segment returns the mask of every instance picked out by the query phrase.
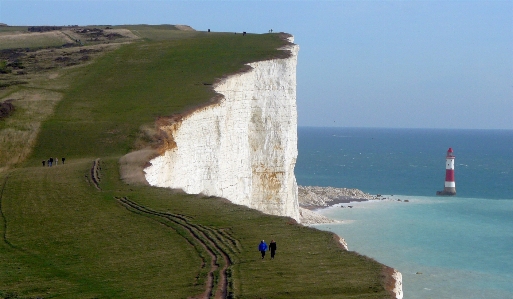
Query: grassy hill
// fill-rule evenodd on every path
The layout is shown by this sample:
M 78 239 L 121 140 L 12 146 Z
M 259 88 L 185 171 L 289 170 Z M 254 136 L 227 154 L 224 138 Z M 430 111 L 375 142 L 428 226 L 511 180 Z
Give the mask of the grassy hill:
M 246 62 L 284 56 L 277 48 L 285 43 L 278 34 L 251 35 L 181 31 L 170 25 L 160 26 L 113 26 L 124 36 L 109 41 L 110 30 L 103 31 L 99 38 L 67 28 L 60 29 L 58 36 L 64 35 L 81 41 L 63 48 L 48 40 L 29 46 L 25 36 L 0 56 L 5 72 L 0 75 L 0 101 L 12 99 L 16 109 L 14 114 L 0 123 L 0 298 L 357 298 L 389 298 L 383 265 L 358 254 L 342 250 L 333 235 L 296 224 L 290 218 L 271 216 L 216 198 L 188 195 L 166 189 L 126 184 L 120 180 L 119 158 L 151 141 L 142 131 L 154 126 L 155 118 L 181 112 L 206 102 L 214 95 L 209 86 L 215 79 L 240 70 Z M 257 248 L 260 239 L 277 239 L 278 249 L 276 260 L 261 260 Z M 51 157 L 66 157 L 66 164 L 42 168 L 42 161 Z M 9 27 L 0 27 L 0 38 L 9 34 L 26 35 Z

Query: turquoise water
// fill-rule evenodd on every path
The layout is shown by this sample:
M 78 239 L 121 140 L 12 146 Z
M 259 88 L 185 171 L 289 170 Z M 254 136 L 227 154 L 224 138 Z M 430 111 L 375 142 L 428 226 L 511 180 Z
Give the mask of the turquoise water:
M 369 193 L 394 194 L 391 201 L 352 203 L 353 209 L 334 207 L 320 211 L 328 217 L 344 220 L 341 224 L 316 226 L 321 229 L 335 232 L 346 239 L 350 249 L 362 253 L 399 270 L 403 275 L 403 288 L 406 298 L 513 298 L 513 131 L 412 130 L 370 129 L 298 128 L 298 147 L 299 153 L 296 169 L 297 184 L 358 188 Z M 458 197 L 437 197 L 432 194 L 442 189 L 445 176 L 445 153 L 448 147 L 453 147 L 456 157 L 456 185 Z

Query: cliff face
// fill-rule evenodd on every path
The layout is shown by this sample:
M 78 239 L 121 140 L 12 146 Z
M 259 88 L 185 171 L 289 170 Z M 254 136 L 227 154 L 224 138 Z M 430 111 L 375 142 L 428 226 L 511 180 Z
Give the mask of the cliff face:
M 299 221 L 298 193 L 294 172 L 297 152 L 296 70 L 298 45 L 286 46 L 291 53 L 289 58 L 263 61 L 249 64 L 251 71 L 233 75 L 216 84 L 213 89 L 224 97 L 212 105 L 201 108 L 170 124 L 160 128 L 169 136 L 168 148 L 162 155 L 151 160 L 151 165 L 145 169 L 145 176 L 150 185 L 180 189 L 190 194 L 202 194 L 225 198 L 237 204 L 245 205 L 269 214 L 287 216 Z

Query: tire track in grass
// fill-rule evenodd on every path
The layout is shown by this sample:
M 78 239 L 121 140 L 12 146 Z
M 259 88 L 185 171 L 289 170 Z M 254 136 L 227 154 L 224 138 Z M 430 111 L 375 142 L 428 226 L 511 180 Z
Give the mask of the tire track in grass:
M 101 169 L 100 164 L 100 160 L 98 157 L 93 163 L 93 165 L 90 172 L 91 178 L 92 181 L 96 189 L 101 191 L 99 184 L 100 179 L 99 178 L 99 172 Z
M 201 251 L 206 252 L 210 257 L 209 269 L 205 286 L 205 290 L 202 294 L 190 297 L 200 299 L 215 299 L 234 298 L 233 287 L 233 272 L 230 267 L 235 263 L 235 256 L 240 250 L 240 246 L 239 242 L 224 230 L 207 227 L 191 223 L 187 216 L 177 214 L 160 212 L 138 204 L 126 197 L 116 197 L 116 200 L 128 210 L 132 212 L 141 214 L 152 218 L 156 217 L 159 222 L 177 231 L 180 228 L 186 231 L 188 236 L 181 235 L 192 245 L 196 248 L 203 260 L 203 267 L 207 263 L 206 258 L 201 255 Z
M 3 241 L 8 245 L 13 248 L 15 247 L 7 240 L 7 220 L 3 212 L 3 210 L 2 206 L 3 200 L 2 202 L 4 190 L 5 188 L 9 177 L 8 174 L 5 178 L 0 191 L 0 217 L 2 218 L 3 230 Z
M 221 229 L 218 230 L 211 228 L 191 223 L 187 216 L 175 214 L 155 211 L 134 202 L 125 197 L 115 197 L 127 210 L 149 216 L 155 216 L 160 218 L 159 222 L 175 230 L 187 240 L 198 252 L 202 260 L 202 268 L 206 267 L 207 261 L 201 252 L 206 252 L 210 257 L 210 269 L 207 275 L 207 279 L 204 293 L 189 298 L 206 299 L 221 299 L 234 297 L 233 288 L 234 284 L 233 279 L 233 272 L 230 267 L 235 263 L 234 257 L 241 249 L 240 243 L 225 230 Z M 96 189 L 101 190 L 99 185 L 100 159 L 96 159 L 93 163 L 90 173 L 92 182 Z M 188 238 L 178 232 L 176 225 L 187 231 L 190 238 Z M 201 275 L 201 269 L 197 278 L 198 280 Z M 174 224 L 169 226 L 168 220 Z M 232 257 L 229 252 L 234 256 Z M 168 221 L 162 221 L 164 219 Z

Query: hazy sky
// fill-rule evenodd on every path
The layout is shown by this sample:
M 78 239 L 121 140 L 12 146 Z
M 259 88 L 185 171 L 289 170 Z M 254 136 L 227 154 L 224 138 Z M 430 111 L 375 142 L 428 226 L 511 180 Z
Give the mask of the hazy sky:
M 185 1 L 71 0 L 65 1 L 43 0 L 36 1 L 14 0 L 0 0 L 0 22 L 11 25 L 164 24 L 187 24 L 198 30 L 227 31 L 244 31 L 264 34 L 270 29 L 292 33 L 299 47 L 297 101 L 300 126 L 388 127 L 407 128 L 446 128 L 513 129 L 513 1 L 211 1 Z

